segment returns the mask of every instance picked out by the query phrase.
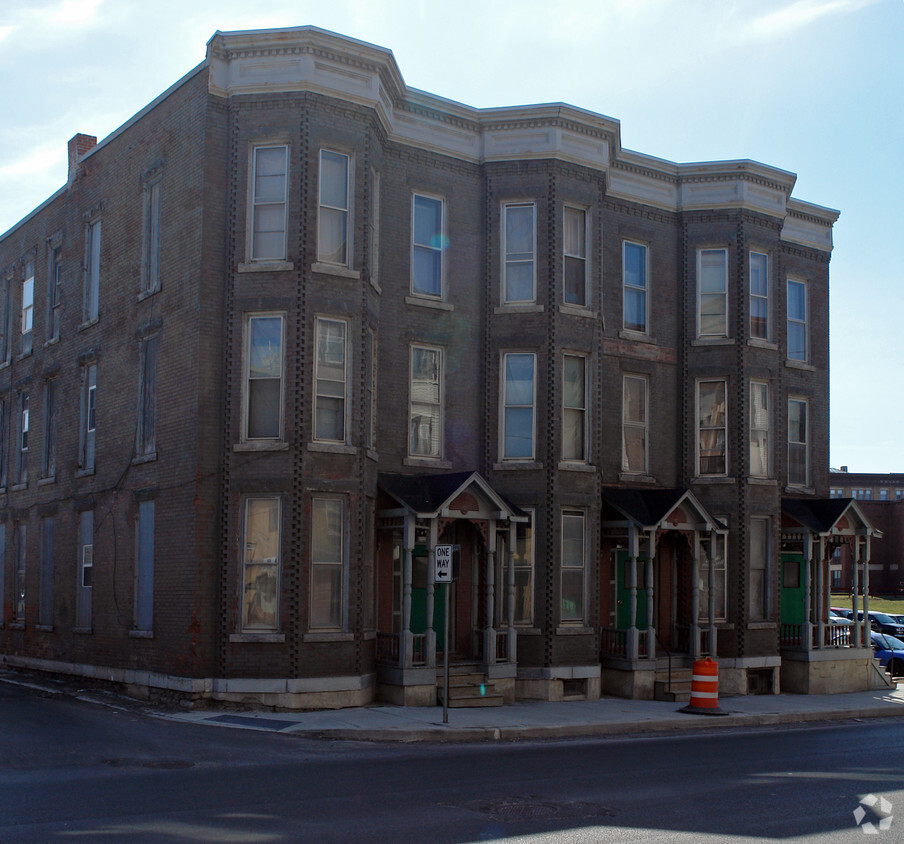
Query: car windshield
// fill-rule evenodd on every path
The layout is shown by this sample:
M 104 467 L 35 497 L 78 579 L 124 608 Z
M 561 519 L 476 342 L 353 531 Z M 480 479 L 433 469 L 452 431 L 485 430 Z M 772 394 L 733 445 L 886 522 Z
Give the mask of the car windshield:
M 885 648 L 891 650 L 904 650 L 904 642 L 894 636 L 882 634 L 881 638 L 886 643 Z
M 882 623 L 887 624 L 896 624 L 897 622 L 888 615 L 884 613 L 878 612 L 871 612 L 869 615 Z

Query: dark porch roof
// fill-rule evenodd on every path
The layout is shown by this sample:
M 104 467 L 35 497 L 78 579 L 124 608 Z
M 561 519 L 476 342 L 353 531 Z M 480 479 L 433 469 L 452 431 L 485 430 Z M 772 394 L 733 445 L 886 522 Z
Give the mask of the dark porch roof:
M 704 521 L 711 523 L 716 530 L 724 530 L 725 526 L 715 518 L 711 516 L 689 490 L 677 488 L 665 489 L 644 489 L 604 488 L 601 495 L 602 500 L 630 520 L 647 529 L 656 528 L 680 504 L 686 500 L 696 509 Z
M 812 532 L 823 534 L 831 532 L 846 513 L 852 511 L 869 534 L 878 538 L 882 536 L 882 532 L 875 528 L 862 512 L 854 499 L 850 498 L 820 499 L 808 499 L 782 498 L 781 506 L 784 513 Z
M 527 513 L 511 503 L 503 496 L 492 488 L 486 480 L 477 472 L 453 472 L 455 473 L 406 475 L 384 473 L 378 474 L 378 487 L 388 494 L 404 507 L 421 516 L 431 516 L 439 513 L 452 502 L 457 495 L 472 484 L 476 484 L 486 496 L 490 498 L 507 517 L 519 521 L 527 519 Z

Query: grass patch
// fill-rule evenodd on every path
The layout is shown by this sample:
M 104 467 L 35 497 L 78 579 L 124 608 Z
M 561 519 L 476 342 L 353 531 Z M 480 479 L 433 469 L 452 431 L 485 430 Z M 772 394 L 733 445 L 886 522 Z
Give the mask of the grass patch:
M 893 597 L 878 595 L 869 595 L 869 610 L 904 616 L 904 597 Z M 832 592 L 830 598 L 831 606 L 847 609 L 852 607 L 852 599 L 849 593 L 840 593 Z M 862 611 L 862 595 L 858 600 L 858 609 Z

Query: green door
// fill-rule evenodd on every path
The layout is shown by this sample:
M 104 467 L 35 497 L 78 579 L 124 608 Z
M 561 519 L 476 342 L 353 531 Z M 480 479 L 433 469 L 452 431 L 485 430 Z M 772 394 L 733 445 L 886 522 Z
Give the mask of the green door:
M 780 619 L 782 624 L 803 624 L 807 619 L 804 571 L 805 560 L 803 555 L 786 553 L 781 555 L 781 591 L 780 598 L 781 604 Z
M 627 551 L 616 551 L 616 628 L 622 630 L 630 629 L 630 605 L 631 597 L 629 585 L 630 581 L 630 558 Z M 647 628 L 647 600 L 645 576 L 646 566 L 646 557 L 638 557 L 636 566 L 637 576 L 637 602 L 636 627 L 643 629 Z
M 425 633 L 427 629 L 427 592 L 428 558 L 426 548 L 418 547 L 414 549 L 412 561 L 412 593 L 411 616 L 411 632 L 415 634 Z M 438 647 L 441 649 L 445 630 L 445 594 L 446 584 L 435 584 L 434 599 L 434 621 L 433 628 L 436 633 Z

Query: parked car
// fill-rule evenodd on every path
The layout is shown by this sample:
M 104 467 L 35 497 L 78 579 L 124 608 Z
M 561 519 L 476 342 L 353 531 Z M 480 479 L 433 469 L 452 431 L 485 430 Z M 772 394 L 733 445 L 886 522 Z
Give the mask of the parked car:
M 896 637 L 904 637 L 904 624 L 899 623 L 898 620 L 885 613 L 874 611 L 869 611 L 870 625 L 873 630 L 883 633 L 889 634 Z
M 830 612 L 836 615 L 850 620 L 852 616 L 852 610 L 843 608 L 834 607 L 830 607 Z
M 893 636 L 873 631 L 871 635 L 874 656 L 879 659 L 880 665 L 886 669 L 892 676 L 904 676 L 904 642 Z
M 835 646 L 845 646 L 850 644 L 850 629 L 854 623 L 849 619 L 841 616 L 830 610 L 828 620 L 830 627 L 831 644 Z

